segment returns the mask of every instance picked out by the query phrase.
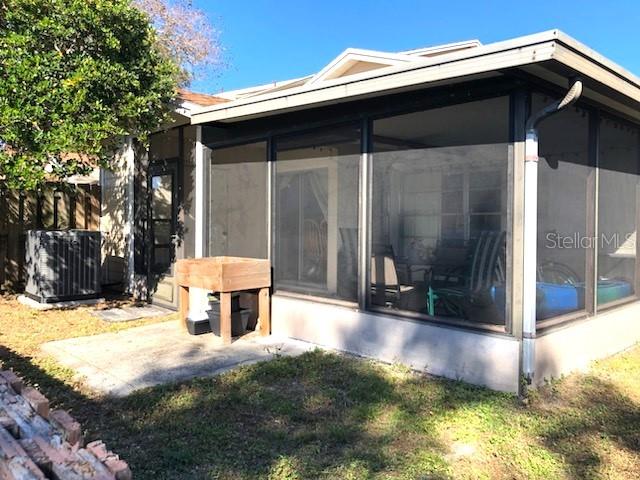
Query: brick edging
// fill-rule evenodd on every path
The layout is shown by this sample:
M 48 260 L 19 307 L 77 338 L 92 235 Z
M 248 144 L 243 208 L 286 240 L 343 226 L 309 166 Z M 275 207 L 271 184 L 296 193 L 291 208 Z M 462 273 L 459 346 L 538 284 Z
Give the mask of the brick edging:
M 69 479 L 98 480 L 132 480 L 132 474 L 128 464 L 108 449 L 102 441 L 95 441 L 85 445 L 80 424 L 65 410 L 50 410 L 48 399 L 34 388 L 25 385 L 21 378 L 11 371 L 0 371 L 0 480 L 65 480 Z

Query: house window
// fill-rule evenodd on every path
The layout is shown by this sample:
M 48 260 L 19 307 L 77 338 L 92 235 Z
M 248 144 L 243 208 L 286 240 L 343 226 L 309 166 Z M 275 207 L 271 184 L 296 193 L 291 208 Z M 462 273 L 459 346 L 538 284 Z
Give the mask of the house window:
M 440 220 L 440 230 L 442 238 L 452 240 L 461 240 L 478 237 L 482 231 L 497 229 L 500 224 L 503 213 L 502 209 L 507 199 L 502 197 L 506 194 L 506 188 L 500 172 L 491 169 L 476 171 L 466 171 L 461 173 L 443 174 L 442 181 L 440 188 L 442 210 L 437 214 Z
M 636 295 L 637 267 L 636 240 L 639 194 L 639 132 L 637 128 L 621 121 L 609 118 L 603 118 L 600 125 L 598 199 L 598 247 L 597 268 L 598 276 L 596 301 L 598 306 L 610 305 L 622 301 Z
M 507 178 L 509 127 L 509 101 L 507 96 L 376 120 L 373 125 L 372 239 L 370 269 L 370 304 L 376 309 L 393 310 L 431 318 L 437 317 L 470 323 L 505 325 L 507 198 Z
M 279 292 L 292 292 L 354 302 L 357 297 L 358 179 L 361 137 L 359 126 L 346 126 L 319 130 L 310 133 L 286 137 L 276 140 L 274 248 L 275 290 Z
M 539 128 L 538 205 L 537 292 L 537 318 L 538 322 L 585 309 L 586 282 L 590 279 L 587 272 L 587 258 L 593 254 L 593 214 L 588 205 L 592 196 L 589 190 L 595 187 L 595 168 L 589 161 L 589 112 L 579 107 L 571 107 L 545 120 Z M 536 112 L 555 100 L 535 93 L 532 97 L 532 111 Z
M 213 150 L 211 155 L 209 211 L 209 256 L 235 256 L 257 258 L 267 258 L 268 241 L 267 222 L 267 142 L 259 142 Z

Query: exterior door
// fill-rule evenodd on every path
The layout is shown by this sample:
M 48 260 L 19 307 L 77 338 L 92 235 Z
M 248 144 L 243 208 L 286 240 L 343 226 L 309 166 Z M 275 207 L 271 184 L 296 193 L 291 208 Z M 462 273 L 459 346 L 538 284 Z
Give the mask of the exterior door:
M 177 161 L 173 160 L 151 165 L 149 169 L 149 183 L 148 187 L 149 197 L 149 246 L 148 250 L 149 260 L 149 273 L 148 284 L 152 303 L 171 308 L 178 308 L 177 288 L 174 273 L 178 247 L 177 236 L 178 189 Z

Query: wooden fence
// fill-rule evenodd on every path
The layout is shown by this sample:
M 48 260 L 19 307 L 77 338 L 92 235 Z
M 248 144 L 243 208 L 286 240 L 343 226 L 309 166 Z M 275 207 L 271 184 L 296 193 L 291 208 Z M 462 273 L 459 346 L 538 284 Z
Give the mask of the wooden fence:
M 24 286 L 24 253 L 25 231 L 33 229 L 56 230 L 82 229 L 91 230 L 99 230 L 100 212 L 100 186 L 84 185 L 74 187 L 69 185 L 62 189 L 50 186 L 39 192 L 0 191 L 0 285 L 3 289 L 18 290 Z

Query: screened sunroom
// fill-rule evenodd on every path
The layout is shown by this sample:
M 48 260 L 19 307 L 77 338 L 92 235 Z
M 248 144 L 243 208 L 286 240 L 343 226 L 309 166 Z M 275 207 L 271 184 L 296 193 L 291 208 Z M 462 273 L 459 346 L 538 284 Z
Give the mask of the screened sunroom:
M 395 66 L 298 84 L 236 98 L 194 115 L 192 123 L 199 125 L 196 160 L 196 203 L 201 200 L 201 254 L 270 258 L 273 271 L 272 332 L 387 361 L 400 361 L 415 368 L 508 391 L 518 391 L 523 378 L 533 383 L 583 366 L 592 359 L 617 351 L 640 339 L 638 294 L 640 281 L 636 242 L 640 164 L 639 90 L 613 91 L 612 67 L 582 53 L 603 71 L 557 59 L 561 46 L 577 56 L 575 42 L 556 31 L 495 45 L 477 46 L 418 63 L 413 69 Z M 533 126 L 530 119 L 550 105 L 556 110 Z M 559 102 L 572 85 L 574 97 L 566 105 Z M 413 83 L 392 83 L 408 72 Z M 443 64 L 452 71 L 443 79 Z M 629 86 L 637 80 L 627 75 Z

